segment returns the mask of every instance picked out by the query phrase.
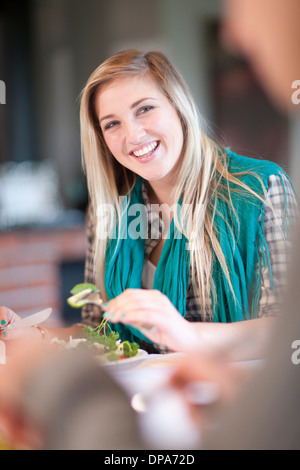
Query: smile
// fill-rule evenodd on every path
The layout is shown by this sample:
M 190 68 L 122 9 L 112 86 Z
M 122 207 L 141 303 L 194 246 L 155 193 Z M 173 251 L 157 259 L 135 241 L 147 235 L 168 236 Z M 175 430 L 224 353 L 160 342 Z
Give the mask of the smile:
M 157 142 L 152 142 L 152 143 L 136 151 L 129 152 L 132 153 L 130 154 L 136 157 L 141 159 L 145 158 L 149 156 L 155 151 L 159 144 L 159 141 L 155 141 Z

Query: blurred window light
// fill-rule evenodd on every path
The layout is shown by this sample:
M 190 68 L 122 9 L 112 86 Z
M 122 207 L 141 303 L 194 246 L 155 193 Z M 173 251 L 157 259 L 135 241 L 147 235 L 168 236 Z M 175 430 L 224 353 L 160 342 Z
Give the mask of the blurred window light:
M 51 163 L 47 162 L 35 162 L 28 161 L 20 163 L 8 162 L 0 166 L 0 228 L 4 229 L 17 226 L 27 226 L 48 224 L 55 223 L 57 219 L 61 216 L 62 208 L 59 197 L 58 178 L 55 169 Z

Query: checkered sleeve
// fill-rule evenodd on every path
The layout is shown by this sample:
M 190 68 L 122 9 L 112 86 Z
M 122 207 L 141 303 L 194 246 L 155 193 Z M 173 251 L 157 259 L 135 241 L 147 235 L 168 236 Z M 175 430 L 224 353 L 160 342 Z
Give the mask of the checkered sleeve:
M 288 234 L 292 232 L 292 229 L 296 222 L 298 217 L 298 206 L 293 188 L 287 177 L 283 174 L 279 175 L 272 175 L 269 179 L 268 189 L 266 197 L 267 204 L 265 205 L 264 218 L 264 222 L 265 238 L 269 249 L 271 268 L 275 289 L 271 289 L 270 274 L 267 267 L 263 267 L 261 271 L 261 292 L 259 302 L 259 309 L 258 316 L 261 317 L 278 315 L 282 310 L 282 300 L 286 284 L 286 275 L 289 262 L 290 238 L 285 236 L 285 224 L 288 223 Z M 187 321 L 196 322 L 202 321 L 200 299 L 194 293 L 192 285 L 190 281 L 187 292 L 186 317 Z M 207 299 L 207 310 L 205 313 L 205 321 L 212 321 L 211 303 L 210 299 Z M 257 274 L 260 268 L 257 265 Z
M 274 289 L 271 288 L 270 275 L 267 267 L 263 267 L 261 275 L 261 294 L 259 304 L 259 317 L 271 316 L 278 315 L 282 310 L 282 300 L 285 291 L 290 248 L 291 243 L 289 235 L 298 217 L 298 209 L 295 194 L 291 184 L 286 176 L 282 173 L 281 177 L 273 174 L 269 179 L 269 183 L 267 196 L 267 200 L 271 205 L 265 205 L 264 218 L 265 238 L 269 248 L 271 267 L 274 284 Z M 288 232 L 286 236 L 286 223 L 288 223 Z

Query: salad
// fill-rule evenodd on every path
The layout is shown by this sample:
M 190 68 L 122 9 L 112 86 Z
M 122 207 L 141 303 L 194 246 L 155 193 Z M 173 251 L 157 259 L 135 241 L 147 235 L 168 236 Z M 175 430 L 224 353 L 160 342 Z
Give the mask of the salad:
M 111 329 L 107 319 L 103 319 L 99 326 L 95 328 L 91 327 L 87 327 L 83 328 L 83 338 L 74 339 L 70 336 L 69 341 L 61 340 L 57 338 L 52 339 L 52 343 L 55 343 L 66 349 L 83 348 L 87 348 L 93 351 L 97 354 L 102 355 L 104 360 L 113 361 L 125 359 L 136 356 L 140 347 L 136 342 L 123 341 L 119 338 L 119 334 Z M 75 308 L 79 308 L 90 303 L 95 303 L 100 306 L 102 302 L 98 295 L 97 299 L 92 300 L 88 299 L 91 295 L 99 292 L 97 288 L 92 284 L 77 284 L 71 291 L 72 296 L 68 300 L 69 305 Z

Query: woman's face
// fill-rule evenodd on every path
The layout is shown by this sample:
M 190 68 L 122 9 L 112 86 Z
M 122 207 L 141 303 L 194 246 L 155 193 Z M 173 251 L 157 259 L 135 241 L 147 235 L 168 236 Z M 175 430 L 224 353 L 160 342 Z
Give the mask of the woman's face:
M 103 86 L 96 96 L 96 111 L 106 144 L 117 161 L 125 167 L 150 182 L 155 181 L 174 182 L 173 178 L 176 174 L 183 146 L 183 132 L 179 117 L 175 109 L 149 76 L 143 77 L 136 76 L 121 78 Z

